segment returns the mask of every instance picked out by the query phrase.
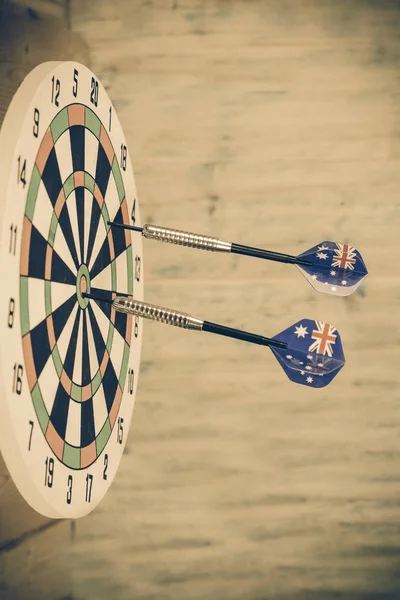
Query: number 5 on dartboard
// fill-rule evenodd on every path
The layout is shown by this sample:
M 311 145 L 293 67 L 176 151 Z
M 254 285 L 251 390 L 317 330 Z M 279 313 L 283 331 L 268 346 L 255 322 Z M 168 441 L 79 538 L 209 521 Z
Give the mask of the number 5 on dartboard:
M 141 275 L 142 239 L 122 229 L 110 231 L 109 221 L 140 226 L 140 209 L 126 139 L 112 102 L 97 76 L 83 65 L 72 61 L 64 63 L 45 63 L 35 68 L 21 84 L 3 121 L 0 133 L 0 192 L 4 225 L 0 233 L 2 294 L 4 299 L 2 341 L 0 349 L 0 450 L 11 476 L 25 499 L 36 510 L 49 518 L 76 518 L 88 514 L 103 498 L 113 481 L 128 436 L 136 389 L 133 374 L 139 372 L 142 327 L 132 317 L 120 318 L 109 304 L 93 299 L 89 294 L 94 290 L 109 300 L 117 292 L 143 300 L 143 279 Z

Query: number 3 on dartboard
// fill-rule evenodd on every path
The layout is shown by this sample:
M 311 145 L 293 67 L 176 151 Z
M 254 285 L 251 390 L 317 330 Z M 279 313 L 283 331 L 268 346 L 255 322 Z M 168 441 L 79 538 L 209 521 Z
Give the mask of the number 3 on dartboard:
M 67 504 L 71 504 L 72 498 L 72 490 L 73 480 L 72 475 L 70 475 L 68 476 L 67 485 L 67 491 L 66 500 Z

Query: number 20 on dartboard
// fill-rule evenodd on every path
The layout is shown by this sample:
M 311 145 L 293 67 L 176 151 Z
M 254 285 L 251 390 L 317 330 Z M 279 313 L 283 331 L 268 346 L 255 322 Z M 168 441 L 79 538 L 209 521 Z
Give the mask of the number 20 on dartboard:
M 3 339 L 0 348 L 0 449 L 12 478 L 28 503 L 37 511 L 50 518 L 75 518 L 87 514 L 99 503 L 113 481 L 128 436 L 137 386 L 136 375 L 139 371 L 142 328 L 135 317 L 116 318 L 111 306 L 86 297 L 87 290 L 97 290 L 109 297 L 116 292 L 143 300 L 142 238 L 122 229 L 110 229 L 108 221 L 140 225 L 140 212 L 127 142 L 111 100 L 98 77 L 82 64 L 72 62 L 44 63 L 33 70 L 21 84 L 4 119 L 0 133 L 0 187 L 4 224 L 1 234 L 2 257 L 0 262 L 3 303 Z

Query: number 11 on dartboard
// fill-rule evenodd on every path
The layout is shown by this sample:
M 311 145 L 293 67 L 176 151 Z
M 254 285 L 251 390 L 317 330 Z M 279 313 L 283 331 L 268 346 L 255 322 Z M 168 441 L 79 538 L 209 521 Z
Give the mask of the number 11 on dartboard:
M 119 465 L 129 432 L 139 370 L 142 328 L 133 316 L 115 313 L 109 302 L 116 293 L 143 299 L 142 238 L 122 229 L 110 228 L 109 221 L 140 224 L 140 211 L 127 142 L 111 100 L 98 77 L 83 65 L 73 62 L 39 64 L 24 80 L 9 107 L 0 132 L 0 194 L 2 198 L 4 226 L 0 240 L 2 280 L 3 341 L 0 353 L 0 449 L 15 484 L 28 503 L 45 516 L 55 518 L 75 518 L 85 515 L 96 507 L 111 485 Z M 85 295 L 94 289 L 101 297 L 94 300 Z

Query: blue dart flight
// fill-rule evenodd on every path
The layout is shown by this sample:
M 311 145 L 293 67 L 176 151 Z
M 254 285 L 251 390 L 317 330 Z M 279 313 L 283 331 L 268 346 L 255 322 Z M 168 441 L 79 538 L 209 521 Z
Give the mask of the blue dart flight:
M 297 264 L 297 266 L 312 287 L 319 292 L 342 296 L 346 296 L 350 295 L 357 289 L 368 273 L 367 269 L 360 253 L 352 245 L 328 241 L 325 241 L 297 256 L 298 258 L 309 262 L 309 265 L 301 264 Z
M 339 333 L 333 325 L 320 321 L 303 319 L 271 339 L 288 344 L 285 349 L 269 345 L 272 351 L 285 372 L 291 381 L 310 387 L 319 388 L 328 385 L 346 363 Z

